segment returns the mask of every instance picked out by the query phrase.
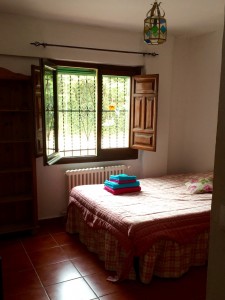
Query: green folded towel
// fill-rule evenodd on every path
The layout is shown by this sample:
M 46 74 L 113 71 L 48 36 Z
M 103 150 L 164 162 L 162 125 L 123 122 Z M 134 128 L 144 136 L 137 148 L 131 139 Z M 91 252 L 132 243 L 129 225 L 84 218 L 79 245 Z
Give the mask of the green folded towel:
M 134 175 L 120 174 L 116 175 L 110 175 L 110 179 L 117 180 L 136 180 L 137 177 Z

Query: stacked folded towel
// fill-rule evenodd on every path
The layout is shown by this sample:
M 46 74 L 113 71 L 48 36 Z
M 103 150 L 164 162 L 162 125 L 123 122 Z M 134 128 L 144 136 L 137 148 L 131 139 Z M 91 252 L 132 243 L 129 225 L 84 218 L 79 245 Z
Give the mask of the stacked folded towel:
M 140 183 L 136 178 L 136 176 L 132 175 L 122 174 L 118 174 L 120 175 L 110 175 L 110 176 L 109 180 L 105 180 L 104 185 L 104 189 L 113 194 L 116 195 L 124 193 L 136 192 L 141 190 Z

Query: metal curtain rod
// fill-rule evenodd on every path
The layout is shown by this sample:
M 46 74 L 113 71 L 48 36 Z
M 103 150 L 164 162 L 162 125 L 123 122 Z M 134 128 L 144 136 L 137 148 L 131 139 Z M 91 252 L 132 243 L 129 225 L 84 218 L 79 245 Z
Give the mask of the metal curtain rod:
M 54 44 L 50 44 L 48 43 L 35 41 L 29 44 L 33 45 L 37 47 L 39 46 L 48 47 L 56 47 L 71 48 L 80 49 L 91 50 L 98 51 L 111 52 L 122 53 L 137 54 L 145 56 L 145 55 L 149 55 L 154 57 L 158 55 L 157 53 L 153 52 L 144 52 L 128 51 L 120 50 L 104 49 L 98 48 L 86 47 L 74 46 L 68 45 Z

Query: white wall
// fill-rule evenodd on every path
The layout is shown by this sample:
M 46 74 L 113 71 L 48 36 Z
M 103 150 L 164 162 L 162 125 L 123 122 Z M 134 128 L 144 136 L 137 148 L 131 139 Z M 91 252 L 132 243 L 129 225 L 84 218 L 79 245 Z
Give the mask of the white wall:
M 0 45 L 0 54 L 30 57 L 46 57 L 60 59 L 106 63 L 110 61 L 111 64 L 136 65 L 143 65 L 143 59 L 142 55 L 124 54 L 101 52 L 96 52 L 85 50 L 51 47 L 36 47 L 29 44 L 36 41 L 57 44 L 71 45 L 87 47 L 93 47 L 115 49 L 126 50 L 139 51 L 143 50 L 143 43 L 140 34 L 118 30 L 110 31 L 104 28 L 94 27 L 80 26 L 68 23 L 51 22 L 19 16 L 0 14 L 0 36 L 2 41 L 5 40 Z
M 155 153 L 140 151 L 138 160 L 119 162 L 131 165 L 134 173 L 141 177 L 177 172 L 207 170 L 213 168 L 215 147 L 221 55 L 222 31 L 191 39 L 175 39 L 170 37 L 167 43 L 158 47 L 150 49 L 159 53 L 158 57 L 152 58 L 133 55 L 124 55 L 108 53 L 98 53 L 77 50 L 56 48 L 35 48 L 29 43 L 37 40 L 52 43 L 125 50 L 142 51 L 148 48 L 142 44 L 142 34 L 119 31 L 109 31 L 102 28 L 94 28 L 90 31 L 88 27 L 83 27 L 67 24 L 62 24 L 0 14 L 0 37 L 1 41 L 0 46 L 0 67 L 6 67 L 13 71 L 30 75 L 30 64 L 38 64 L 38 57 L 49 57 L 53 58 L 133 65 L 144 65 L 147 73 L 160 73 L 157 149 Z M 225 217 L 221 212 L 225 211 L 225 187 L 224 183 L 225 173 L 225 163 L 224 159 L 225 145 L 224 141 L 225 129 L 224 117 L 225 113 L 224 101 L 225 93 L 223 85 L 221 85 L 220 108 L 215 166 L 215 177 L 211 229 L 207 300 L 224 300 L 225 289 L 224 291 L 225 266 L 224 262 L 225 238 L 224 229 L 221 225 Z M 65 177 L 64 173 L 67 168 L 94 166 L 89 164 L 75 165 L 59 165 L 48 167 L 43 167 L 42 158 L 37 158 L 37 165 L 38 205 L 39 219 L 58 216 L 66 208 L 67 200 Z M 222 81 L 224 81 L 224 63 Z
M 222 28 L 221 31 L 190 39 L 176 39 L 174 55 L 173 85 L 170 120 L 170 128 L 168 158 L 168 172 L 171 173 L 183 171 L 202 171 L 213 170 L 216 136 L 217 113 L 218 109 L 220 75 L 222 40 Z
M 160 52 L 160 56 L 156 59 L 153 60 L 148 58 L 145 59 L 145 70 L 147 74 L 150 73 L 150 74 L 159 73 L 159 89 L 158 106 L 157 129 L 157 139 L 156 152 L 139 151 L 140 157 L 142 164 L 142 178 L 146 177 L 162 175 L 167 173 L 168 146 L 169 130 L 170 107 L 171 105 L 172 80 L 173 64 L 174 38 L 170 38 L 166 43 L 165 46 L 161 45 L 156 50 Z
M 0 14 L 0 38 L 6 42 L 0 44 L 0 66 L 9 68 L 14 71 L 29 74 L 31 64 L 38 64 L 38 57 L 47 57 L 51 58 L 125 65 L 141 65 L 145 66 L 145 72 L 150 73 L 159 73 L 160 79 L 160 86 L 158 124 L 157 153 L 148 153 L 141 151 L 137 160 L 114 162 L 112 163 L 125 163 L 131 165 L 133 174 L 134 172 L 139 178 L 159 174 L 165 174 L 167 170 L 167 150 L 169 126 L 169 115 L 172 69 L 172 57 L 174 38 L 169 38 L 167 43 L 158 47 L 146 46 L 143 41 L 142 33 L 128 32 L 117 30 L 110 30 L 98 27 L 92 28 L 70 24 L 43 21 L 36 19 Z M 91 164 L 59 165 L 48 167 L 43 165 L 42 158 L 37 158 L 37 165 L 38 214 L 40 219 L 54 217 L 60 215 L 62 211 L 65 211 L 67 203 L 67 197 L 65 177 L 65 170 L 74 168 L 89 167 L 103 164 Z M 29 44 L 35 41 L 45 42 L 49 43 L 102 48 L 137 51 L 147 51 L 160 53 L 156 57 L 128 54 L 124 54 L 101 52 L 94 52 L 86 50 L 81 50 L 55 47 L 39 48 L 35 47 Z M 104 165 L 112 164 L 110 162 L 105 162 Z
M 218 100 L 219 73 L 221 41 L 220 33 L 212 34 L 208 37 L 204 36 L 193 40 L 169 38 L 165 44 L 155 47 L 144 45 L 142 38 L 142 33 L 128 32 L 117 30 L 110 30 L 98 27 L 94 28 L 46 21 L 9 15 L 0 14 L 0 38 L 5 42 L 0 44 L 0 66 L 8 68 L 16 72 L 30 74 L 30 65 L 39 63 L 37 58 L 41 57 L 126 65 L 143 65 L 146 73 L 159 73 L 159 93 L 157 135 L 157 152 L 139 151 L 139 159 L 113 163 L 125 163 L 132 166 L 132 172 L 140 178 L 165 174 L 169 172 L 206 169 L 213 167 L 213 160 L 215 141 L 216 113 Z M 89 167 L 103 164 L 87 164 L 43 166 L 42 158 L 37 158 L 38 213 L 39 219 L 58 216 L 66 209 L 67 199 L 65 176 L 65 170 L 74 168 Z M 146 51 L 156 52 L 160 55 L 155 57 L 137 55 L 101 52 L 53 47 L 37 48 L 29 44 L 35 41 L 80 46 L 137 51 Z M 195 115 L 191 107 L 195 104 Z M 105 161 L 104 165 L 112 164 Z M 195 76 L 190 76 L 191 71 Z M 205 89 L 201 94 L 201 88 Z M 201 157 L 204 152 L 204 159 Z M 203 130 L 207 127 L 207 132 Z

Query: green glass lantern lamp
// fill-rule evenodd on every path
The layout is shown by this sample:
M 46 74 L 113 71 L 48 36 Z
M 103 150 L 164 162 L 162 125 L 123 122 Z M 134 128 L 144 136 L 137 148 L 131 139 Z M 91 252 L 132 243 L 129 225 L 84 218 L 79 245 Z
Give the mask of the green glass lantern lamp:
M 156 45 L 161 44 L 165 42 L 167 37 L 167 28 L 166 19 L 164 18 L 165 14 L 164 10 L 160 7 L 161 1 L 159 4 L 155 1 L 151 9 L 147 12 L 146 17 L 144 21 L 144 40 L 147 44 L 152 45 Z

